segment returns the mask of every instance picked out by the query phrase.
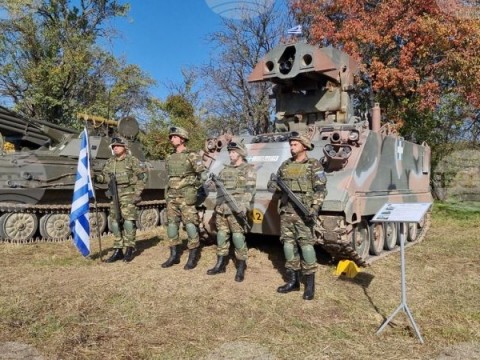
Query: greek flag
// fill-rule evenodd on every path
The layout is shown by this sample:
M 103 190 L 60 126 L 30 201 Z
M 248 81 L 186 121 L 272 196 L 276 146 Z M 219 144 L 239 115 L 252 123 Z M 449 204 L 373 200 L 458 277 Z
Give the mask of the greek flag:
M 287 34 L 296 35 L 301 35 L 302 33 L 302 25 L 297 25 L 287 30 Z
M 89 213 L 89 199 L 95 197 L 92 181 L 90 175 L 90 167 L 88 135 L 86 128 L 85 128 L 81 135 L 81 144 L 76 177 L 70 217 L 70 228 L 72 232 L 74 243 L 83 256 L 88 256 L 90 253 L 90 236 Z

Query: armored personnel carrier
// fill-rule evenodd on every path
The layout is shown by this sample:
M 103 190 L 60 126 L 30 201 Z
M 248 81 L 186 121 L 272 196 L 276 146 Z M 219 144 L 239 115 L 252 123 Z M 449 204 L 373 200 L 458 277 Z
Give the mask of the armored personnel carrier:
M 28 122 L 28 127 L 23 127 L 26 137 L 38 141 L 44 140 L 43 145 L 34 150 L 18 151 L 11 153 L 2 152 L 0 156 L 0 239 L 4 241 L 22 242 L 40 240 L 64 240 L 70 237 L 69 216 L 75 180 L 80 144 L 79 134 L 71 129 L 66 129 L 44 122 L 31 122 L 14 116 L 10 113 L 2 117 L 2 127 L 11 128 L 12 135 L 18 132 L 20 120 Z M 134 118 L 124 118 L 118 122 L 96 117 L 81 115 L 81 120 L 85 120 L 89 128 L 89 139 L 91 150 L 91 166 L 95 172 L 100 171 L 108 158 L 112 156 L 110 145 L 111 137 L 119 135 L 129 139 L 129 150 L 144 163 L 148 173 L 148 180 L 139 205 L 140 210 L 138 224 L 140 228 L 148 228 L 158 225 L 160 218 L 160 212 L 164 206 L 165 168 L 163 161 L 147 161 L 136 138 L 139 128 L 138 124 Z M 91 203 L 90 221 L 93 235 L 106 231 L 108 210 L 110 200 L 105 196 L 106 185 L 96 185 L 96 209 Z
M 257 172 L 257 189 L 254 207 L 251 217 L 253 234 L 280 235 L 279 216 L 277 210 L 278 200 L 267 191 L 267 182 L 283 161 L 290 157 L 289 138 L 293 132 L 305 133 L 311 140 L 315 147 L 308 155 L 321 160 L 327 174 L 327 194 L 315 228 L 318 243 L 336 260 L 349 259 L 363 266 L 385 251 L 393 250 L 397 244 L 397 226 L 393 223 L 374 223 L 370 220 L 385 203 L 411 203 L 432 201 L 430 189 L 430 147 L 426 144 L 417 144 L 405 141 L 390 124 L 381 124 L 380 107 L 376 103 L 369 117 L 356 116 L 353 99 L 355 94 L 354 76 L 358 70 L 358 65 L 345 53 L 333 48 L 320 48 L 304 43 L 279 45 L 269 52 L 255 67 L 249 78 L 250 82 L 273 82 L 273 96 L 276 101 L 276 132 L 243 138 L 249 153 L 248 161 L 256 166 Z M 429 223 L 426 219 L 419 224 L 408 224 L 408 241 L 419 241 L 425 234 Z M 210 194 L 205 201 L 206 210 L 203 223 L 207 232 L 215 232 L 211 211 L 214 205 L 214 195 Z M 219 146 L 216 158 L 210 165 L 210 171 L 218 173 L 228 158 L 227 150 Z

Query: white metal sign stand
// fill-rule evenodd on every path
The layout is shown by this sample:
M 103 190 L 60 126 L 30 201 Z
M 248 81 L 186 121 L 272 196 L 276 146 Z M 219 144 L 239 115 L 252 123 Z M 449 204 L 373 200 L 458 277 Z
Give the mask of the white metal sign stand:
M 377 335 L 381 333 L 388 324 L 397 314 L 402 309 L 407 315 L 414 329 L 416 334 L 419 339 L 420 343 L 424 343 L 423 339 L 407 304 L 406 289 L 405 263 L 404 246 L 406 239 L 407 227 L 407 223 L 419 223 L 425 215 L 432 203 L 406 203 L 398 204 L 386 203 L 377 213 L 372 220 L 375 222 L 390 222 L 399 223 L 400 229 L 400 247 L 401 269 L 401 303 L 397 308 L 387 319 L 376 332 Z

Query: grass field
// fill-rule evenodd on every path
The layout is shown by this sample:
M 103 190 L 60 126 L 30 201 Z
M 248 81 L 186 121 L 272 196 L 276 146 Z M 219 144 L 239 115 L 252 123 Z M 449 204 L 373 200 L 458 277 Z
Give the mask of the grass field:
M 143 234 L 139 241 L 140 255 L 130 264 L 122 263 L 107 264 L 99 262 L 97 242 L 93 244 L 94 260 L 83 259 L 70 242 L 24 245 L 0 244 L 0 359 L 316 359 L 480 359 L 480 268 L 479 264 L 480 216 L 478 212 L 460 212 L 437 205 L 432 214 L 432 226 L 424 241 L 406 250 L 407 303 L 426 343 L 420 344 L 405 314 L 401 311 L 379 336 L 374 333 L 400 303 L 400 261 L 398 252 L 375 262 L 354 279 L 333 276 L 335 268 L 322 262 L 316 277 L 316 298 L 312 301 L 302 301 L 302 291 L 279 295 L 275 289 L 283 283 L 283 254 L 279 241 L 250 239 L 249 261 L 245 282 L 234 282 L 235 269 L 231 260 L 225 274 L 209 276 L 205 272 L 215 264 L 215 246 L 204 246 L 198 267 L 191 271 L 182 270 L 188 254 L 183 254 L 181 264 L 167 269 L 159 266 L 168 256 L 168 247 L 160 234 Z M 103 247 L 108 250 L 113 240 L 105 237 Z

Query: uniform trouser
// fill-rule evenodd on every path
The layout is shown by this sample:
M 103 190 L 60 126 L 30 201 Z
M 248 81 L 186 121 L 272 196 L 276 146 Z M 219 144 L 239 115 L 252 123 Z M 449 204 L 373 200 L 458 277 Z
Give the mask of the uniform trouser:
M 301 217 L 295 213 L 281 213 L 281 235 L 280 239 L 283 245 L 284 253 L 286 261 L 286 268 L 296 271 L 301 270 L 304 275 L 314 274 L 318 266 L 314 247 L 315 239 L 312 233 L 312 229 L 306 225 Z M 301 250 L 302 256 L 299 255 Z
M 238 260 L 247 260 L 248 254 L 248 249 L 245 241 L 244 230 L 233 214 L 224 214 L 216 213 L 217 242 L 217 256 L 228 256 L 230 245 L 230 234 L 235 247 L 235 255 Z
M 123 220 L 123 224 L 121 228 L 116 219 L 116 211 L 112 202 L 110 206 L 109 223 L 109 227 L 115 236 L 113 247 L 116 248 L 131 247 L 135 247 L 136 237 L 136 229 L 137 209 L 133 202 L 133 195 L 131 196 L 120 196 L 120 208 Z
M 194 205 L 187 205 L 183 197 L 178 197 L 173 199 L 169 199 L 167 203 L 167 235 L 169 240 L 170 246 L 180 245 L 181 243 L 178 232 L 180 221 L 182 221 L 185 226 L 188 237 L 187 249 L 193 249 L 200 246 L 198 229 L 199 221 L 198 211 Z

